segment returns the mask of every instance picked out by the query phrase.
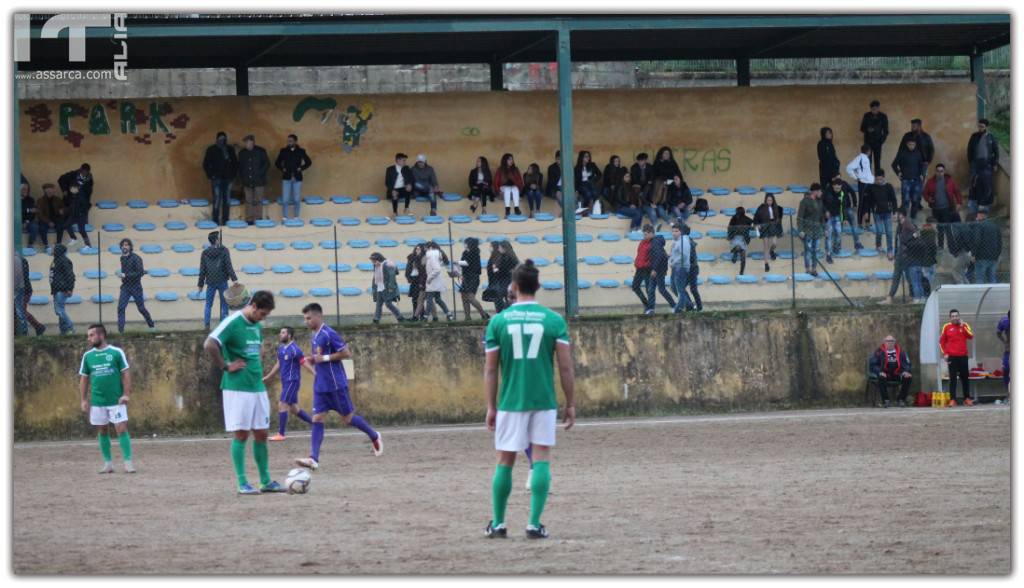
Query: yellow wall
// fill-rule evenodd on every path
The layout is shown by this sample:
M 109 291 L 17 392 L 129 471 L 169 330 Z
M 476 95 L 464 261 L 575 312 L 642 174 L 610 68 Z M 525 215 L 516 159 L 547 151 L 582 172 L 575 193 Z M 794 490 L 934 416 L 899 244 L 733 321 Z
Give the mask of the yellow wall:
M 347 153 L 342 150 L 343 131 L 336 116 L 309 109 L 297 123 L 292 117 L 303 96 L 136 99 L 129 100 L 148 117 L 151 103 L 171 108 L 160 118 L 168 129 L 148 136 L 150 123 L 141 123 L 135 133 L 121 133 L 120 110 L 124 101 L 67 101 L 87 113 L 105 114 L 111 130 L 109 135 L 92 135 L 88 116 L 70 117 L 70 132 L 82 134 L 78 148 L 59 133 L 61 102 L 22 101 L 21 138 L 23 172 L 35 187 L 86 161 L 92 165 L 96 179 L 95 199 L 127 200 L 135 198 L 208 197 L 209 189 L 200 165 L 204 151 L 219 130 L 225 130 L 234 144 L 251 132 L 274 160 L 288 133 L 296 133 L 314 161 L 302 189 L 306 195 L 383 194 L 383 172 L 397 150 L 411 155 L 426 153 L 437 170 L 442 188 L 465 194 L 467 173 L 478 155 L 486 155 L 495 167 L 502 153 L 513 152 L 521 168 L 538 161 L 545 170 L 558 146 L 557 96 L 551 92 L 488 92 L 475 93 L 333 96 L 340 114 L 352 106 L 371 116 L 357 146 Z M 895 145 L 913 117 L 921 117 L 936 143 L 937 160 L 946 162 L 961 183 L 966 178 L 965 145 L 975 126 L 975 89 L 970 83 L 851 86 L 812 86 L 576 91 L 574 97 L 577 149 L 589 149 L 602 167 L 613 153 L 628 159 L 641 150 L 652 154 L 662 143 L 672 146 L 691 186 L 806 183 L 817 180 L 816 142 L 821 125 L 834 128 L 842 165 L 854 157 L 860 144 L 859 121 L 870 100 L 878 97 L 889 116 L 893 134 L 883 152 L 886 168 L 895 153 Z M 270 197 L 280 194 L 279 175 L 272 171 Z

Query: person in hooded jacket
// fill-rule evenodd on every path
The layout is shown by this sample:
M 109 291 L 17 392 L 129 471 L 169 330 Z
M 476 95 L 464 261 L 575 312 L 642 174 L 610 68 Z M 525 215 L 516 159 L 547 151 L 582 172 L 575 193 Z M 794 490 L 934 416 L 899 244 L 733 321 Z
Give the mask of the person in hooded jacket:
M 832 178 L 840 173 L 840 161 L 837 156 L 836 150 L 834 144 L 834 137 L 832 129 L 828 127 L 822 127 L 820 130 L 820 139 L 817 145 L 817 153 L 819 164 L 819 170 L 820 184 L 824 186 L 828 185 Z
M 656 290 L 660 292 L 670 308 L 674 309 L 676 305 L 666 283 L 669 265 L 669 256 L 665 249 L 666 241 L 661 235 L 656 234 L 651 238 L 648 252 L 651 270 L 649 279 L 647 283 L 647 307 L 644 314 L 649 316 L 655 314 Z
M 58 318 L 59 328 L 62 335 L 69 334 L 74 334 L 74 324 L 66 313 L 65 306 L 67 299 L 72 296 L 76 280 L 72 261 L 67 256 L 67 246 L 57 242 L 53 250 L 53 259 L 50 266 L 49 277 L 55 312 Z
M 858 197 L 849 184 L 842 180 L 840 175 L 836 174 L 826 186 L 823 193 L 822 201 L 825 211 L 826 226 L 825 237 L 826 262 L 833 263 L 832 255 L 840 253 L 841 247 L 843 224 L 846 223 L 850 225 L 855 250 L 864 249 L 857 234 L 858 220 L 856 210 L 858 210 Z
M 220 242 L 220 234 L 217 230 L 208 234 L 209 247 L 202 252 L 198 285 L 200 292 L 206 284 L 207 289 L 204 313 L 204 327 L 209 331 L 211 316 L 211 312 L 215 296 L 219 293 L 220 301 L 220 318 L 222 322 L 230 312 L 225 296 L 225 292 L 228 287 L 227 282 L 229 278 L 233 283 L 237 283 L 238 280 L 233 268 L 229 250 Z

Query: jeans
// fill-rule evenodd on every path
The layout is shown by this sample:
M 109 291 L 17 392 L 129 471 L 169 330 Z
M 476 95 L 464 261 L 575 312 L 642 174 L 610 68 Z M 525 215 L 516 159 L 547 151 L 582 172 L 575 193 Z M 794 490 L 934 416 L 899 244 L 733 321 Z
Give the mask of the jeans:
M 617 213 L 630 219 L 629 231 L 634 231 L 640 229 L 644 215 L 644 211 L 635 207 L 626 206 L 618 209 Z
M 655 277 L 649 277 L 646 286 L 646 291 L 648 302 L 646 309 L 654 312 L 656 300 L 656 292 L 660 292 L 662 296 L 666 301 L 669 307 L 673 308 L 676 306 L 676 302 L 672 297 L 665 282 L 665 275 L 660 273 Z
M 644 214 L 649 218 L 652 226 L 656 226 L 660 220 L 666 223 L 671 223 L 675 220 L 666 211 L 664 207 L 652 205 L 646 205 L 643 209 Z
M 668 210 L 666 214 L 674 220 L 671 222 L 677 222 L 684 225 L 690 216 L 691 216 L 692 212 L 688 205 L 683 204 L 678 207 L 673 207 Z
M 413 197 L 425 196 L 430 200 L 431 212 L 432 216 L 436 212 L 437 206 L 437 195 L 430 185 L 420 182 L 415 182 L 413 188 Z
M 39 233 L 39 226 L 35 220 L 25 222 L 25 227 L 27 230 L 29 238 L 28 243 L 29 247 L 33 244 L 37 238 Z M 44 245 L 45 243 L 45 237 L 44 238 Z M 45 229 L 43 234 L 45 235 Z
M 399 320 L 404 320 L 404 318 L 394 302 L 389 300 L 385 301 L 383 295 L 378 295 L 375 305 L 374 322 L 378 322 L 381 318 L 382 314 L 382 307 L 386 305 L 389 311 Z
M 921 267 L 922 277 L 925 279 L 922 281 L 923 293 L 924 297 L 928 297 L 936 287 L 935 276 L 937 266 L 933 265 L 931 266 Z
M 803 238 L 804 248 L 804 258 L 805 268 L 808 272 L 816 268 L 818 257 L 818 251 L 819 237 L 812 237 L 808 236 Z
M 232 180 L 228 178 L 216 178 L 211 180 L 213 204 L 212 220 L 222 226 L 228 221 L 230 214 L 230 200 Z
M 211 311 L 214 301 L 215 295 L 219 292 L 220 300 L 220 320 L 222 320 L 228 315 L 229 311 L 228 305 L 224 294 L 228 287 L 227 281 L 216 284 L 207 284 L 206 300 L 204 312 L 204 326 L 208 329 L 210 325 L 211 317 Z
M 144 304 L 143 295 L 141 284 L 126 285 L 122 284 L 118 303 L 117 312 L 118 330 L 120 334 L 124 332 L 126 309 L 130 301 L 134 299 L 137 308 L 149 327 L 153 328 L 155 324 Z
M 282 212 L 283 219 L 293 218 L 288 216 L 288 209 L 290 204 L 294 206 L 294 218 L 300 218 L 301 200 L 301 190 L 302 180 L 282 180 L 282 194 L 281 198 Z
M 901 207 L 906 210 L 911 220 L 915 220 L 917 213 L 921 210 L 922 188 L 922 180 L 918 178 L 901 179 Z
M 955 210 L 949 207 L 940 209 L 932 208 L 932 214 L 935 218 L 937 223 L 937 242 L 939 249 L 944 248 L 946 239 L 952 244 L 952 234 L 950 225 L 955 222 L 959 222 L 959 218 Z
M 25 310 L 25 301 L 27 294 L 24 288 L 14 288 L 14 302 L 16 323 L 15 326 L 15 335 L 23 335 L 27 334 L 27 320 Z
M 874 213 L 875 235 L 875 245 L 876 249 L 880 249 L 881 245 L 882 235 L 884 233 L 886 241 L 886 254 L 893 254 L 893 234 L 892 217 L 891 213 Z
M 78 215 L 68 219 L 62 229 L 67 232 L 70 239 L 74 240 L 76 237 L 74 227 L 77 225 L 80 234 L 86 246 L 91 246 L 91 243 L 88 234 L 85 229 L 86 219 L 84 214 L 82 215 Z M 62 236 L 62 232 L 58 232 L 58 237 L 57 242 L 59 242 Z
M 593 204 L 595 196 L 595 189 L 592 183 L 588 180 L 580 183 L 576 188 L 576 190 L 579 196 L 578 207 L 586 208 L 590 208 Z
M 974 266 L 974 284 L 988 284 L 997 283 L 996 274 L 996 268 L 997 260 L 988 260 L 976 259 Z
M 969 197 L 969 206 L 972 212 L 976 212 L 978 206 L 990 206 L 994 200 L 993 185 L 993 173 L 992 166 L 984 162 L 972 162 L 970 167 L 971 181 L 971 189 Z
M 841 250 L 842 224 L 838 216 L 832 216 L 825 222 L 825 249 L 826 255 L 830 257 L 833 253 L 837 253 Z
M 924 297 L 924 291 L 922 283 L 922 266 L 913 265 L 906 267 L 905 271 L 907 280 L 910 283 L 911 297 L 915 299 L 922 298 Z
M 648 307 L 648 299 L 645 293 L 647 289 L 647 285 L 650 280 L 650 268 L 636 268 L 634 276 L 632 280 L 632 289 L 641 301 L 645 309 Z
M 443 301 L 441 292 L 427 292 L 426 305 L 426 313 L 432 316 L 436 316 L 436 312 L 434 306 L 435 302 L 440 308 L 447 317 L 450 313 L 449 309 L 444 301 Z
M 527 203 L 531 212 L 537 211 L 538 212 L 541 210 L 542 194 L 540 190 L 534 189 L 527 189 L 526 194 Z
M 74 333 L 74 324 L 68 316 L 65 309 L 65 305 L 66 301 L 69 297 L 68 293 L 64 292 L 58 292 L 54 294 L 54 309 L 58 319 L 60 332 L 62 334 Z
M 673 266 L 671 277 L 672 290 L 678 298 L 673 311 L 679 313 L 685 310 L 689 311 L 694 309 L 693 303 L 686 291 L 686 287 L 689 285 L 699 300 L 699 296 L 696 293 L 696 280 L 694 279 L 691 286 L 689 278 L 690 273 L 690 268 L 681 266 Z

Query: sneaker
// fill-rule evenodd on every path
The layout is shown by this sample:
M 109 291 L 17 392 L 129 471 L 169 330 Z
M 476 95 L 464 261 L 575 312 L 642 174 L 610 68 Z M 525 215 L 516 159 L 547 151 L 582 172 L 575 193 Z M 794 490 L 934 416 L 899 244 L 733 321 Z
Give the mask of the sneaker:
M 831 255 L 827 255 L 829 256 L 826 256 L 826 262 L 830 264 L 832 264 L 834 263 L 833 259 Z
M 307 457 L 305 458 L 300 458 L 296 459 L 296 464 L 311 470 L 312 471 L 316 471 L 319 469 L 319 465 L 317 461 L 311 457 Z
M 236 492 L 240 495 L 259 495 L 261 492 L 249 484 L 247 483 L 239 486 Z
M 548 538 L 548 533 L 545 526 L 541 525 L 538 527 L 534 527 L 530 524 L 526 529 L 526 534 L 527 538 L 532 539 L 544 539 Z
M 581 206 L 576 209 L 575 214 L 582 214 L 585 210 L 586 212 L 587 208 Z
M 862 250 L 864 247 L 864 245 L 860 243 L 855 243 L 855 250 L 858 251 Z
M 818 277 L 819 273 L 815 270 L 811 270 L 807 273 L 812 276 L 814 277 Z
M 497 527 L 492 526 L 493 521 L 489 521 L 487 526 L 485 529 L 484 534 L 486 538 L 491 539 L 498 538 L 503 539 L 507 538 L 507 528 L 503 523 Z
M 267 484 L 263 485 L 259 488 L 259 493 L 283 493 L 287 491 L 284 486 L 275 481 L 272 481 Z
M 431 323 L 432 322 L 436 322 L 438 321 L 438 317 L 433 315 Z
M 286 438 L 286 436 L 282 434 L 278 433 L 268 438 L 269 441 L 275 442 L 284 441 Z
M 653 316 L 655 313 L 656 312 L 652 309 L 646 309 L 643 314 L 645 315 L 643 316 Z
M 377 438 L 371 442 L 372 450 L 375 457 L 380 457 L 383 453 L 383 448 L 382 437 L 379 431 L 377 434 Z
M 956 407 L 957 405 L 955 400 L 951 399 L 947 405 L 947 407 Z
M 964 401 L 964 406 L 965 406 L 969 407 L 974 406 L 975 402 L 971 399 L 967 397 Z
M 880 305 L 892 305 L 894 301 L 892 297 L 887 297 L 877 303 Z
M 108 461 L 104 463 L 103 467 L 97 472 L 100 474 L 114 473 L 114 469 L 112 463 Z
M 770 257 L 772 261 L 776 260 L 778 256 L 775 247 L 771 247 L 773 248 L 770 248 Z
M 764 270 L 765 272 L 769 272 L 770 271 L 770 267 L 768 263 L 764 263 Z
M 124 469 L 125 473 L 129 474 L 133 474 L 137 472 L 131 460 L 126 460 L 124 463 Z
M 455 317 L 454 313 L 450 313 L 446 315 L 447 320 L 450 321 L 456 320 L 455 319 Z
M 379 325 L 379 319 L 373 319 L 373 321 L 372 321 L 374 325 Z

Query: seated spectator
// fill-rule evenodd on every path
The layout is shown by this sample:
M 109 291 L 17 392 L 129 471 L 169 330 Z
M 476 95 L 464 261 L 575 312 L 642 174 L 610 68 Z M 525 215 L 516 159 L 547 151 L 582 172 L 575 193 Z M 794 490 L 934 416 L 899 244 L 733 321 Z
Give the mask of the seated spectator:
M 681 183 L 677 189 L 668 191 L 668 200 L 666 207 L 668 215 L 677 223 L 685 223 L 694 210 L 695 203 L 690 190 L 686 182 L 680 179 Z
M 621 164 L 621 158 L 617 155 L 612 155 L 604 169 L 602 175 L 602 194 L 604 202 L 608 205 L 607 213 L 616 210 L 616 202 L 614 196 L 618 187 L 622 183 L 624 174 L 629 171 Z
M 897 399 L 897 406 L 906 406 L 907 397 L 912 381 L 912 365 L 908 354 L 898 345 L 892 335 L 887 335 L 881 345 L 872 355 L 870 361 L 870 371 L 876 380 L 883 408 L 889 408 L 891 403 L 887 387 L 891 384 L 899 383 L 900 390 Z
M 486 215 L 486 208 L 488 201 L 493 202 L 495 197 L 494 191 L 492 187 L 493 183 L 493 179 L 487 158 L 480 155 L 477 159 L 475 167 L 470 170 L 468 178 L 469 192 L 469 198 L 472 203 L 470 209 L 472 213 L 475 213 L 479 204 L 481 208 L 481 212 Z
M 220 320 L 223 321 L 229 313 L 229 307 L 224 294 L 228 287 L 227 282 L 229 278 L 233 284 L 238 282 L 237 276 L 234 271 L 229 250 L 221 243 L 219 231 L 213 231 L 208 234 L 209 247 L 202 252 L 198 282 L 198 288 L 201 292 L 205 284 L 207 288 L 204 315 L 204 328 L 209 331 L 211 316 L 211 312 L 215 296 L 219 293 L 220 303 Z
M 1000 229 L 993 221 L 989 219 L 987 207 L 982 206 L 978 208 L 975 218 L 971 251 L 974 264 L 974 284 L 988 284 L 997 283 L 996 268 L 1002 249 L 1002 241 Z
M 633 183 L 631 174 L 627 172 L 623 176 L 622 180 L 612 193 L 611 198 L 614 200 L 617 213 L 630 219 L 629 233 L 640 229 L 644 215 L 644 202 L 640 195 L 641 187 Z
M 407 155 L 403 153 L 397 153 L 395 157 L 395 165 L 387 167 L 385 176 L 386 198 L 392 202 L 393 218 L 398 215 L 398 200 L 404 198 L 404 210 L 403 214 L 408 215 L 414 181 L 411 169 L 406 165 Z
M 91 166 L 87 163 L 83 163 L 79 169 L 70 171 L 62 175 L 58 179 L 58 184 L 65 199 L 68 200 L 81 199 L 83 202 L 81 216 L 81 224 L 83 225 L 88 222 L 88 212 L 91 207 L 91 197 L 93 192 L 94 184 L 93 176 L 91 174 Z
M 782 217 L 784 212 L 782 207 L 777 204 L 774 195 L 766 194 L 762 203 L 755 212 L 753 221 L 759 232 L 763 243 L 764 253 L 764 272 L 770 271 L 769 260 L 773 261 L 777 259 L 776 249 L 779 238 L 783 236 Z
M 413 196 L 424 196 L 430 198 L 430 216 L 436 216 L 438 196 L 443 193 L 440 187 L 434 168 L 427 163 L 427 158 L 425 154 L 419 154 L 416 163 L 412 168 L 413 184 Z
M 529 217 L 533 218 L 535 212 L 541 212 L 543 176 L 537 163 L 531 163 L 528 168 L 527 172 L 523 177 L 524 184 L 529 210 Z
M 577 214 L 587 214 L 593 205 L 597 192 L 597 186 L 602 176 L 596 165 L 591 161 L 591 152 L 583 150 L 579 152 L 576 164 L 574 168 L 575 178 L 575 188 L 578 200 Z
M 631 166 L 630 175 L 633 185 L 639 186 L 640 194 L 645 200 L 650 198 L 650 194 L 653 189 L 654 177 L 654 168 L 648 163 L 648 154 L 641 152 L 636 157 L 636 162 Z
M 48 232 L 52 229 L 55 233 L 55 240 L 59 243 L 63 232 L 65 212 L 63 201 L 56 193 L 56 185 L 46 182 L 43 186 L 43 193 L 36 203 L 36 210 L 39 233 L 44 247 L 48 247 Z
M 500 192 L 505 204 L 505 218 L 509 218 L 513 205 L 515 215 L 521 215 L 520 202 L 520 196 L 524 187 L 521 171 L 516 167 L 512 153 L 506 153 L 502 156 L 500 165 L 494 177 L 494 186 L 496 194 Z
M 398 322 L 403 322 L 405 318 L 395 304 L 400 298 L 397 280 L 397 267 L 395 263 L 386 259 L 380 252 L 373 252 L 370 257 L 374 267 L 374 275 L 371 287 L 372 300 L 375 304 L 375 311 L 373 317 L 374 324 L 379 324 L 382 313 L 382 307 L 386 305 L 389 311 L 394 315 Z
M 923 190 L 923 198 L 931 208 L 932 214 L 938 224 L 938 248 L 944 248 L 944 238 L 950 234 L 950 224 L 961 221 L 957 210 L 962 203 L 962 196 L 956 183 L 952 176 L 946 174 L 946 166 L 940 162 L 936 167 L 935 174 L 925 184 Z
M 731 245 L 732 261 L 734 265 L 738 258 L 741 263 L 739 275 L 743 275 L 745 270 L 747 250 L 750 240 L 750 231 L 753 225 L 753 221 L 746 214 L 744 207 L 737 207 L 735 214 L 730 218 L 727 236 Z
M 556 200 L 561 209 L 563 206 L 562 174 L 562 163 L 560 150 L 555 153 L 556 161 L 547 167 L 545 195 Z
M 20 185 L 21 207 L 21 214 L 22 230 L 27 231 L 29 236 L 28 246 L 32 247 L 39 233 L 39 228 L 36 216 L 36 203 L 34 198 L 31 197 L 29 185 L 24 183 Z M 43 240 L 45 246 L 45 236 Z
M 658 151 L 653 166 L 653 180 L 652 191 L 654 195 L 651 200 L 655 202 L 676 203 L 680 198 L 678 194 L 682 187 L 683 183 L 682 173 L 674 157 L 672 150 L 668 146 L 663 146 Z

